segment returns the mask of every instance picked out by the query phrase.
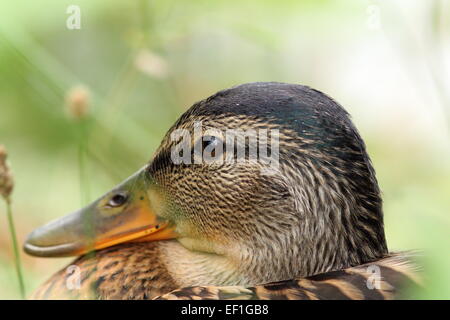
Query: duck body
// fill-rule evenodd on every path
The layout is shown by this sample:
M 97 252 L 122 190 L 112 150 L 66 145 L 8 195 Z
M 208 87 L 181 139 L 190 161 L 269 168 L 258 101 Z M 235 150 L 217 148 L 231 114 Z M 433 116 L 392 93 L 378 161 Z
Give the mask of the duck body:
M 225 90 L 195 104 L 181 116 L 165 136 L 152 161 L 133 176 L 87 207 L 38 229 L 31 234 L 25 245 L 27 253 L 40 256 L 84 255 L 93 250 L 97 251 L 74 261 L 81 279 L 79 290 L 67 290 L 66 282 L 71 275 L 65 269 L 56 274 L 35 293 L 34 298 L 73 297 L 77 298 L 138 299 L 189 297 L 224 298 L 223 292 L 232 292 L 253 298 L 333 298 L 333 291 L 338 297 L 361 298 L 393 298 L 400 274 L 412 273 L 405 259 L 388 253 L 384 232 L 381 195 L 373 168 L 364 143 L 346 111 L 336 102 L 319 91 L 304 86 L 271 82 L 245 84 Z M 386 282 L 391 288 L 371 295 L 361 288 L 364 278 L 357 275 L 368 263 L 392 269 Z M 272 163 L 251 157 L 253 147 L 269 137 L 271 141 L 268 147 Z M 230 148 L 228 136 L 221 133 L 230 131 L 238 133 Z M 322 290 L 333 283 L 345 286 L 337 289 Z M 251 141 L 254 132 L 270 132 Z M 200 137 L 196 134 L 198 127 L 202 127 Z M 239 155 L 239 146 L 245 151 Z M 281 294 L 284 285 L 287 291 Z
M 302 278 L 263 284 L 251 287 L 241 286 L 203 286 L 183 287 L 168 270 L 168 266 L 161 262 L 160 255 L 166 250 L 157 242 L 149 242 L 141 244 L 122 244 L 102 250 L 93 255 L 88 255 L 78 258 L 65 268 L 55 274 L 35 291 L 30 298 L 38 300 L 73 299 L 158 300 L 256 300 L 387 300 L 404 298 L 406 292 L 421 285 L 418 268 L 413 261 L 413 253 L 407 252 L 392 254 L 371 263 Z M 79 287 L 75 286 L 74 277 L 79 276 Z M 79 268 L 79 275 L 75 271 L 74 267 Z

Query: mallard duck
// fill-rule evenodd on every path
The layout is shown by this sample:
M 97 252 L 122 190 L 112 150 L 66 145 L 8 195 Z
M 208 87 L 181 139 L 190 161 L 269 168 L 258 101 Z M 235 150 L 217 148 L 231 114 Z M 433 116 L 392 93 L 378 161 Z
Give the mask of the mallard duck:
M 384 299 L 400 297 L 405 283 L 418 283 L 418 277 L 408 254 L 388 253 L 383 224 L 382 200 L 375 173 L 364 143 L 346 111 L 335 101 L 321 92 L 302 85 L 270 82 L 243 84 L 220 92 L 195 104 L 183 114 L 169 130 L 152 160 L 135 174 L 87 207 L 38 228 L 29 235 L 23 247 L 28 254 L 43 257 L 81 256 L 69 266 L 54 275 L 31 296 L 36 299 L 80 298 L 119 299 L 233 299 Z M 270 156 L 262 159 L 262 149 L 251 149 L 256 145 L 267 146 Z M 79 276 L 78 287 L 67 286 L 74 276 Z M 230 140 L 225 132 L 239 133 Z

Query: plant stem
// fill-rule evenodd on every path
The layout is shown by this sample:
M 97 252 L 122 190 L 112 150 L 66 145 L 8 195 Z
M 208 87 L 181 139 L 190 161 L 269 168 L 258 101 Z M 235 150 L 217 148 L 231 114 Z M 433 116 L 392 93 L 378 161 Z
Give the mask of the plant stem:
M 87 176 L 87 171 L 85 159 L 86 159 L 87 141 L 87 119 L 82 119 L 80 125 L 80 137 L 78 154 L 79 176 L 80 182 L 80 186 L 81 206 L 85 206 L 89 202 L 90 198 L 89 180 Z
M 7 214 L 9 226 L 10 231 L 13 245 L 13 249 L 15 258 L 15 264 L 19 283 L 21 298 L 24 299 L 25 297 L 25 289 L 22 271 L 20 258 L 17 241 L 17 238 L 14 225 L 13 217 L 12 213 L 11 202 L 9 198 L 7 198 L 6 200 L 5 198 L 7 210 Z
M 79 175 L 80 183 L 80 189 L 81 207 L 85 207 L 90 200 L 90 187 L 88 173 L 86 164 L 86 160 L 88 147 L 88 131 L 89 127 L 88 118 L 82 118 L 79 126 L 80 136 L 78 154 Z M 94 232 L 93 225 L 94 225 L 93 216 L 88 215 L 83 222 L 83 226 L 86 238 L 90 239 L 87 246 L 88 250 L 87 256 L 91 259 L 95 257 L 94 244 L 93 239 L 95 230 Z M 97 296 L 97 289 L 93 286 L 94 295 Z M 97 261 L 94 262 L 97 264 Z

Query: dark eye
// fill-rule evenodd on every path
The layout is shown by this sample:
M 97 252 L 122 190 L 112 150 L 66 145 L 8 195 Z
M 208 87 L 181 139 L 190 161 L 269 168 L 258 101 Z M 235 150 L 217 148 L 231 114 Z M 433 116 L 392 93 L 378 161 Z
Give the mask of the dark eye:
M 203 151 L 206 147 L 211 146 L 211 148 L 215 148 L 218 144 L 219 143 L 219 139 L 217 137 L 213 136 L 205 136 L 203 139 L 202 143 Z
M 113 207 L 118 207 L 123 205 L 127 200 L 128 199 L 126 195 L 121 193 L 118 193 L 111 197 L 111 198 L 108 202 L 108 206 Z
M 204 155 L 205 150 L 206 148 L 206 151 L 210 152 L 211 157 L 215 157 L 217 152 L 222 153 L 225 146 L 222 145 L 222 148 L 220 148 L 220 145 L 223 144 L 222 140 L 219 138 L 215 136 L 203 136 L 197 143 L 195 147 L 195 153 L 201 156 Z

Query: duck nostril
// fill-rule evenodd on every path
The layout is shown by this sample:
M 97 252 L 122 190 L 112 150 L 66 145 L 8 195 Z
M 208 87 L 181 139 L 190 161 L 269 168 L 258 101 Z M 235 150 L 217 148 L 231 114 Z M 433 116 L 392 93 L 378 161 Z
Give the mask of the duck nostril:
M 108 202 L 108 206 L 113 207 L 118 207 L 123 205 L 127 200 L 128 199 L 126 195 L 124 194 L 118 193 L 120 194 L 116 194 L 113 196 L 111 198 Z

